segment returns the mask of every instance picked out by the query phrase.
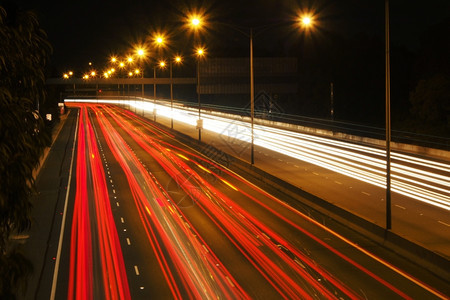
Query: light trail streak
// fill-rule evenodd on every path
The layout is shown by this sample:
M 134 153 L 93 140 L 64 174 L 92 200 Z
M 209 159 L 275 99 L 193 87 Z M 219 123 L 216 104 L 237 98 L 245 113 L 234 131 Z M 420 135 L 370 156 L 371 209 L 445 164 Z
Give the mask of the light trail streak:
M 218 269 L 219 261 L 191 225 L 185 226 L 187 221 L 179 210 L 173 204 L 171 199 L 158 182 L 143 166 L 136 156 L 130 151 L 126 144 L 108 120 L 98 113 L 97 117 L 103 133 L 109 146 L 125 173 L 143 224 L 153 250 L 157 257 L 160 267 L 175 298 L 182 298 L 182 290 L 192 298 L 231 297 L 246 298 L 248 297 L 231 275 L 224 267 Z M 135 128 L 130 128 L 124 124 L 118 124 L 129 130 L 129 134 L 134 134 Z M 181 290 L 179 284 L 180 280 L 183 284 Z
M 113 299 L 131 299 L 122 253 L 110 205 L 105 176 L 102 163 L 97 145 L 95 133 L 87 115 L 87 108 L 83 105 L 80 109 L 77 152 L 76 191 L 72 225 L 70 253 L 68 299 L 94 299 L 98 298 Z M 94 287 L 95 278 L 100 278 L 103 285 Z M 99 249 L 94 249 L 93 244 L 99 245 Z M 101 261 L 96 261 L 94 257 L 98 257 Z
M 385 153 L 384 149 L 359 145 L 353 143 L 326 138 L 260 125 L 255 125 L 254 134 L 255 138 L 254 143 L 259 146 L 314 164 L 333 171 L 368 183 L 386 189 L 385 176 L 386 172 Z M 391 190 L 405 196 L 450 211 L 450 164 L 399 153 L 392 151 L 391 175 L 392 174 Z M 224 118 L 205 110 L 202 114 L 204 129 L 245 142 L 251 142 L 251 133 L 250 124 L 242 120 L 242 117 L 229 115 Z M 159 115 L 171 118 L 176 116 L 177 121 L 194 126 L 198 117 L 193 108 L 183 107 L 178 105 L 173 108 L 173 112 L 161 102 L 156 104 L 142 100 L 129 103 L 137 108 L 151 111 L 156 110 Z M 118 100 L 97 100 L 103 103 L 118 104 Z M 76 102 L 82 101 L 91 102 L 96 100 L 72 99 Z
M 284 222 L 295 228 L 341 259 L 390 290 L 394 294 L 406 299 L 411 299 L 407 294 L 313 235 L 261 202 L 258 196 L 252 196 L 211 170 L 220 169 L 241 183 L 251 187 L 263 196 L 278 202 L 321 228 L 345 241 L 345 239 L 313 220 L 292 209 L 284 203 L 221 167 L 204 159 L 197 155 L 164 142 L 154 135 L 147 135 L 145 131 L 129 124 L 131 120 L 138 122 L 151 131 L 156 130 L 145 121 L 138 117 L 109 108 L 105 108 L 111 118 L 174 179 L 183 190 L 201 209 L 250 263 L 283 298 L 308 298 L 317 294 L 330 299 L 348 298 L 360 300 L 361 296 L 298 250 L 286 239 L 246 211 L 222 191 L 205 180 L 201 175 L 204 171 L 204 165 L 195 162 L 199 160 L 212 166 L 207 173 L 215 176 L 234 193 L 239 193 L 263 207 Z M 179 282 L 189 296 L 198 298 L 221 293 L 229 296 L 239 294 L 244 298 L 249 297 L 222 265 L 218 271 L 216 265 L 221 263 L 161 186 L 153 175 L 147 171 L 122 140 L 111 124 L 97 108 L 93 108 L 108 145 L 126 173 L 144 228 L 172 291 L 174 298 L 180 298 L 182 293 Z M 356 245 L 352 246 L 431 292 L 435 291 Z M 205 278 L 214 278 L 212 282 Z
M 293 295 L 304 295 L 308 294 L 286 275 L 261 249 L 261 240 L 254 237 L 271 235 L 273 239 L 280 241 L 284 244 L 290 244 L 241 209 L 236 213 L 238 206 L 212 186 L 203 180 L 185 164 L 189 160 L 186 155 L 166 150 L 167 161 L 163 162 L 163 157 L 158 158 L 162 165 L 171 176 L 176 178 L 181 187 L 195 200 L 217 225 L 251 262 L 274 287 L 280 294 L 286 297 L 293 297 Z M 306 265 L 325 278 L 327 282 L 331 282 L 340 290 L 345 292 L 349 298 L 360 298 L 323 270 L 319 268 L 305 256 L 292 250 Z M 330 298 L 335 297 L 322 286 L 317 284 L 317 279 L 312 277 L 288 257 L 284 253 L 284 258 L 292 268 L 302 275 L 304 279 L 320 293 Z M 129 135 L 135 139 L 143 148 L 150 152 L 149 146 L 145 144 L 143 140 L 149 142 L 158 149 L 153 155 L 162 154 L 168 145 L 160 146 L 154 141 L 143 134 L 136 136 L 128 126 L 122 125 Z M 185 170 L 189 175 L 189 181 L 171 167 L 171 162 Z M 279 256 L 283 256 L 273 242 L 267 242 L 263 240 L 266 247 Z M 387 283 L 378 279 L 398 294 L 407 296 Z M 226 202 L 224 206 L 211 205 L 211 199 L 218 199 L 213 203 Z M 198 183 L 201 189 L 189 183 L 194 178 Z M 227 217 L 223 214 L 223 210 L 236 217 Z M 125 124 L 124 119 L 117 119 L 117 124 Z M 219 177 L 224 183 L 231 187 L 227 181 Z M 209 191 L 208 196 L 204 195 L 205 189 Z M 235 216 L 245 216 L 244 220 Z M 253 228 L 251 232 L 247 232 L 249 228 Z M 374 278 L 372 273 L 365 271 Z M 254 223 L 247 223 L 251 219 Z M 255 228 L 255 223 L 260 225 Z M 198 193 L 200 189 L 204 193 Z M 265 228 L 263 230 L 257 228 Z

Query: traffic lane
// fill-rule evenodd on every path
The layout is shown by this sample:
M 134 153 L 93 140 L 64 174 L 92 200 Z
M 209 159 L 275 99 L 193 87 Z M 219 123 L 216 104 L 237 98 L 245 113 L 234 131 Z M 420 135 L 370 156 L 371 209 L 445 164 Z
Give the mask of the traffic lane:
M 141 210 L 140 214 L 146 231 L 149 226 L 154 226 L 156 230 L 151 230 L 149 237 L 159 260 L 161 269 L 165 272 L 168 283 L 174 291 L 174 295 L 194 295 L 200 293 L 204 293 L 208 295 L 233 294 L 239 295 L 240 292 L 236 282 L 227 274 L 226 270 L 218 271 L 217 266 L 219 266 L 205 244 L 199 244 L 199 238 L 189 225 L 185 226 L 186 222 L 179 223 L 182 218 L 178 213 L 174 213 L 175 206 L 164 199 L 165 192 L 161 192 L 163 189 L 150 173 L 144 169 L 140 159 L 127 150 L 121 151 L 123 155 L 127 155 L 130 161 L 133 161 L 133 166 L 138 172 L 127 171 L 127 180 L 131 183 L 136 180 L 140 182 L 139 186 L 133 183 L 132 187 L 152 192 L 141 199 L 134 199 Z M 129 125 L 120 119 L 118 124 L 125 125 L 121 128 L 129 129 Z M 116 145 L 117 139 L 115 143 L 107 142 L 111 147 Z M 123 163 L 121 168 L 128 169 Z M 140 191 L 135 191 L 134 194 L 139 195 Z M 202 254 L 205 248 L 207 255 Z M 131 135 L 135 134 L 131 131 L 127 131 Z M 145 149 L 150 153 L 153 149 Z M 112 131 L 111 127 L 104 130 Z M 184 230 L 187 226 L 190 230 Z M 211 272 L 211 277 L 209 273 L 203 272 Z M 114 133 L 118 139 L 120 138 Z
M 255 149 L 260 149 L 255 154 L 256 165 L 261 168 L 276 175 L 281 178 L 307 191 L 356 214 L 384 227 L 386 206 L 384 189 L 375 187 L 371 184 L 365 184 L 357 180 L 343 175 L 339 175 L 326 169 L 256 146 Z M 448 240 L 448 232 L 450 228 L 446 211 L 407 197 L 392 192 L 392 213 L 395 218 L 393 222 L 395 226 L 394 230 L 407 238 L 411 238 L 420 243 L 426 243 L 429 248 L 449 256 L 450 248 L 439 242 L 441 240 Z M 242 141 L 232 137 L 225 137 L 203 130 L 202 137 L 203 141 L 225 151 L 248 161 L 250 148 L 248 143 Z M 412 231 L 416 224 L 408 225 L 410 219 L 417 220 L 423 220 L 420 230 L 426 226 L 425 230 Z M 181 131 L 191 128 L 186 125 L 178 124 Z M 330 180 L 328 174 L 332 174 L 334 180 Z M 436 236 L 432 241 L 428 240 L 432 235 Z M 304 173 L 305 169 L 312 172 Z M 396 157 L 401 155 L 397 152 Z M 190 135 L 196 139 L 195 135 Z M 408 224 L 403 227 L 403 223 Z M 348 197 L 351 194 L 355 196 Z
M 247 263 L 235 248 L 233 248 L 229 241 L 216 229 L 215 230 L 213 221 L 202 214 L 198 207 L 174 179 L 174 178 L 168 175 L 166 171 L 144 150 L 132 139 L 124 131 L 122 134 L 127 141 L 134 153 L 140 158 L 142 162 L 155 177 L 157 177 L 159 182 L 166 182 L 165 190 L 172 196 L 173 200 L 183 212 L 189 214 L 188 220 L 191 221 L 193 217 L 200 223 L 202 227 L 207 228 L 211 231 L 216 241 L 220 243 L 220 248 L 225 250 L 230 256 L 234 266 L 242 266 Z M 258 273 L 251 269 L 247 268 L 239 268 L 242 276 L 247 279 L 246 283 L 252 284 L 252 282 L 257 281 L 254 285 L 254 295 L 270 295 L 274 297 L 278 295 L 266 285 L 261 285 L 262 277 Z M 139 128 L 140 124 L 136 124 L 132 126 L 135 126 Z
M 374 296 L 379 296 L 380 292 L 373 283 L 374 280 L 370 281 L 353 270 L 348 272 L 342 271 L 351 269 L 346 263 L 336 266 L 336 257 L 330 255 L 325 251 L 313 243 L 308 246 L 304 239 L 297 236 L 298 232 L 289 228 L 283 228 L 284 235 L 293 237 L 290 240 L 300 249 L 304 249 L 307 254 L 312 256 L 316 262 L 321 263 L 325 261 L 326 270 L 336 270 L 336 273 L 330 272 L 333 274 L 343 274 L 347 273 L 349 276 L 349 285 L 357 290 L 363 290 L 367 294 L 373 293 Z M 387 278 L 387 282 L 394 282 L 398 284 L 408 291 L 414 291 L 413 295 L 417 295 L 421 293 L 428 294 L 415 284 L 412 284 L 402 276 L 398 276 L 398 274 L 389 269 L 382 270 L 380 277 Z M 365 266 L 367 265 L 376 270 L 380 268 L 379 264 L 369 259 L 359 251 L 355 253 L 354 249 L 347 244 L 341 245 L 333 246 L 334 249 L 343 249 L 347 248 L 351 251 L 349 257 L 359 257 L 358 261 L 362 258 L 360 264 Z M 277 228 L 283 223 L 277 218 L 273 219 L 273 214 L 266 214 L 257 218 L 265 221 L 271 218 L 274 220 L 267 226 L 270 228 Z M 321 240 L 330 241 L 336 240 L 336 236 L 324 236 L 324 233 L 312 228 L 308 230 Z M 245 208 L 249 211 L 252 211 L 252 215 L 257 215 L 254 208 Z M 243 205 L 248 205 L 248 199 L 241 200 Z M 269 206 L 274 203 L 273 199 L 264 204 Z M 242 185 L 235 183 L 230 179 L 231 183 L 242 188 Z M 306 224 L 301 224 L 299 228 L 307 228 Z M 234 195 L 233 199 L 237 200 L 241 198 Z M 314 257 L 313 253 L 319 253 L 318 257 Z M 373 247 L 375 246 L 372 242 L 369 246 Z M 296 219 L 296 215 L 294 215 L 292 219 Z M 338 279 L 342 279 L 340 275 Z M 258 199 L 262 199 L 260 196 Z M 359 282 L 359 284 L 354 284 Z
M 61 262 L 63 262 L 61 274 L 62 280 L 58 278 L 58 286 L 57 295 L 64 294 L 70 299 L 74 297 L 89 297 L 95 295 L 99 297 L 107 297 L 119 294 L 121 298 L 128 298 L 126 278 L 121 275 L 121 258 L 120 248 L 116 245 L 115 225 L 110 222 L 105 184 L 95 136 L 85 109 L 81 107 L 78 123 L 76 152 L 76 166 L 71 186 L 71 196 L 69 200 L 74 200 L 69 205 L 68 216 L 64 233 L 63 254 Z
M 149 242 L 141 221 L 139 217 L 139 213 L 133 198 L 129 183 L 123 169 L 118 162 L 112 151 L 109 147 L 105 139 L 104 133 L 101 129 L 96 118 L 95 122 L 100 142 L 102 146 L 104 156 L 105 172 L 111 185 L 109 191 L 114 218 L 118 228 L 119 236 L 122 246 L 127 275 L 130 283 L 130 291 L 132 299 L 148 299 L 152 298 L 165 299 L 171 298 L 172 294 L 167 284 L 164 274 L 159 270 L 158 261 Z M 112 123 L 116 130 L 119 126 L 116 123 Z
M 310 193 L 366 219 L 385 228 L 386 216 L 386 191 L 381 188 L 331 171 L 318 166 L 265 149 L 255 147 L 256 151 L 255 160 L 258 167 Z M 446 210 L 422 202 L 393 192 L 391 196 L 392 218 L 393 231 L 407 238 L 425 245 L 432 250 L 450 257 L 450 247 L 446 246 L 450 235 L 450 217 Z

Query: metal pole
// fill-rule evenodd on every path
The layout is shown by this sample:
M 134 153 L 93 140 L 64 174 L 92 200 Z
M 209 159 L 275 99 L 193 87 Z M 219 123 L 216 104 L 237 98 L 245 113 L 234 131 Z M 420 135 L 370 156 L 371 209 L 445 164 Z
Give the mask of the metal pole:
M 197 69 L 197 85 L 198 103 L 198 120 L 199 138 L 199 142 L 201 142 L 201 133 L 202 125 L 200 119 L 201 121 L 201 111 L 200 92 L 200 57 L 198 58 Z
M 154 91 L 154 107 L 153 109 L 154 121 L 156 121 L 156 66 L 154 66 L 154 85 L 153 83 Z
M 387 0 L 385 2 L 385 34 L 386 64 L 385 68 L 386 90 L 386 229 L 390 230 L 392 226 L 391 221 L 392 217 L 391 216 L 391 152 L 391 131 L 390 108 L 390 52 L 389 21 L 389 1 Z
M 172 77 L 173 79 L 172 72 L 172 61 L 170 61 L 170 88 L 171 106 L 171 129 L 173 129 L 173 82 Z
M 142 99 L 144 96 L 144 84 L 142 80 L 141 91 L 142 89 Z M 144 76 L 144 72 L 143 67 L 141 67 L 142 71 L 141 77 L 143 80 Z
M 253 57 L 253 30 L 251 27 L 250 32 L 250 89 L 251 111 L 251 165 L 254 165 L 254 78 Z
M 332 81 L 330 84 L 330 112 L 331 120 L 335 121 L 334 120 L 334 85 Z

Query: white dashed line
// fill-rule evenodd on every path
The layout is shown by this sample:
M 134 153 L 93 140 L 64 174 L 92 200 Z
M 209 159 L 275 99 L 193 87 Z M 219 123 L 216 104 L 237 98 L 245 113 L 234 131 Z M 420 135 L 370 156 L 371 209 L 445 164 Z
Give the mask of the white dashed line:
M 130 245 L 131 245 L 131 242 L 129 238 L 126 238 L 127 244 Z
M 124 221 L 123 217 L 119 218 L 121 219 L 121 223 L 124 223 Z
M 140 275 L 139 270 L 137 266 L 134 266 L 135 272 L 138 277 Z
M 400 208 L 404 210 L 406 210 L 406 208 L 402 206 L 398 205 L 395 205 L 395 206 Z
M 437 222 L 446 226 L 450 227 L 450 224 L 444 223 L 446 222 L 439 221 Z
M 120 205 L 119 202 L 116 202 L 117 207 L 121 206 Z
M 366 192 L 362 192 L 362 194 L 369 196 L 371 196 L 371 194 Z

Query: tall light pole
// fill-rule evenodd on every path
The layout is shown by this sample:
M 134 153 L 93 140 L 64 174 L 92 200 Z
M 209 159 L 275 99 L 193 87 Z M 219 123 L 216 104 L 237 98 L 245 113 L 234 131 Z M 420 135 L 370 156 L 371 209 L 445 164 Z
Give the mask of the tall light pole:
M 200 62 L 201 58 L 205 55 L 205 51 L 203 47 L 199 47 L 196 49 L 197 61 L 197 85 L 198 105 L 198 114 L 197 127 L 199 134 L 199 138 L 198 139 L 200 143 L 201 141 L 201 133 L 203 125 L 203 121 L 201 118 L 201 110 L 200 91 Z
M 385 90 L 386 106 L 386 229 L 389 230 L 392 228 L 391 219 L 392 219 L 391 212 L 391 146 L 391 128 L 390 105 L 390 51 L 389 18 L 389 1 L 385 0 L 385 49 L 386 53 L 385 58 L 385 78 L 386 82 L 385 84 L 386 92 Z
M 144 72 L 142 60 L 144 58 L 145 52 L 143 48 L 137 48 L 136 51 L 137 54 L 140 62 L 141 73 L 141 77 L 143 80 L 144 76 Z M 142 81 L 141 87 L 141 91 L 142 99 L 144 96 L 144 84 Z
M 251 165 L 254 165 L 254 73 L 253 40 L 253 28 L 250 28 L 249 41 L 250 39 L 250 91 L 251 111 L 250 110 L 251 117 Z M 309 28 L 313 25 L 313 21 L 312 17 L 308 15 L 303 15 L 300 19 L 301 26 L 305 29 L 305 28 Z M 238 31 L 242 33 L 239 29 Z
M 171 59 L 170 62 L 170 89 L 171 107 L 171 129 L 173 129 L 173 62 L 176 62 L 174 63 L 179 64 L 183 61 L 182 60 L 181 56 L 178 55 L 174 57 L 173 61 Z
M 250 32 L 250 84 L 250 89 L 251 111 L 251 165 L 254 165 L 254 76 L 253 55 L 253 30 L 251 27 Z

